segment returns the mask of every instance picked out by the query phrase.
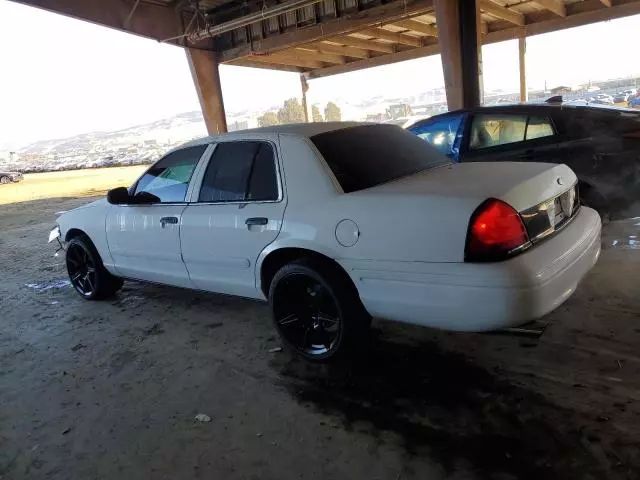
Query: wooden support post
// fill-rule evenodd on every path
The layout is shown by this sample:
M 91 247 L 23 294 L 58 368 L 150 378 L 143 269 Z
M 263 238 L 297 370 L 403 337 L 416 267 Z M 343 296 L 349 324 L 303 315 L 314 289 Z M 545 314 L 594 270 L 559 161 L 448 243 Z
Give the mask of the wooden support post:
M 527 86 L 526 81 L 526 37 L 523 31 L 518 39 L 519 43 L 519 64 L 520 102 L 523 103 L 527 102 L 528 98 Z
M 477 27 L 477 12 L 475 0 L 435 0 L 436 13 L 447 100 L 449 109 L 472 108 L 478 105 L 480 101 L 479 92 L 478 48 Z
M 478 64 L 478 95 L 479 93 L 478 101 L 479 105 L 484 103 L 484 93 L 483 70 L 482 44 L 483 30 L 483 23 L 481 18 L 481 14 L 480 10 L 479 5 L 476 5 L 476 26 L 477 42 Z
M 310 118 L 307 99 L 307 92 L 309 88 L 307 80 L 303 73 L 302 75 L 301 73 L 300 78 L 302 93 L 302 105 L 304 113 L 305 122 L 308 123 L 310 122 Z
M 205 122 L 209 135 L 217 135 L 227 132 L 227 125 L 221 86 L 219 72 L 219 64 L 217 56 L 214 52 L 202 50 L 186 48 L 185 50 L 194 83 L 198 96 Z

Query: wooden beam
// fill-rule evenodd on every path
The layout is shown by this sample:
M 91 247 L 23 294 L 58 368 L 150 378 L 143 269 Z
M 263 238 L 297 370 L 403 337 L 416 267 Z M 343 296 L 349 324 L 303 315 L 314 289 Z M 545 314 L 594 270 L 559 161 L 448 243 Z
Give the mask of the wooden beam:
M 252 57 L 245 57 L 240 59 L 236 59 L 225 64 L 231 66 L 236 66 L 252 68 L 256 68 L 270 70 L 286 71 L 288 72 L 301 73 L 309 69 L 308 68 L 296 66 L 288 65 L 275 64 L 256 62 L 249 59 Z
M 395 21 L 392 25 L 404 28 L 427 36 L 436 37 L 438 36 L 438 31 L 435 25 L 428 24 L 415 20 L 410 19 L 396 22 Z
M 484 36 L 485 35 L 488 33 L 488 26 L 487 22 L 481 21 L 479 23 L 479 30 L 480 34 Z
M 382 53 L 393 53 L 397 51 L 397 47 L 393 45 L 379 43 L 371 40 L 367 40 L 350 36 L 339 36 L 326 39 L 330 41 L 358 48 L 365 49 Z
M 253 52 L 266 53 L 280 50 L 286 48 L 323 40 L 333 36 L 347 34 L 369 26 L 382 23 L 391 23 L 396 20 L 401 20 L 422 13 L 431 11 L 433 7 L 433 0 L 395 0 L 388 3 L 345 15 L 310 26 L 271 36 L 264 39 L 255 41 L 251 44 L 239 46 L 223 51 L 221 58 L 223 62 L 248 55 Z
M 275 54 L 252 55 L 242 58 L 242 61 L 246 59 L 255 62 L 269 64 L 277 64 L 286 65 L 311 69 L 320 68 L 324 66 L 321 62 L 302 57 L 298 57 L 291 54 L 286 55 L 278 53 L 273 53 Z
M 420 47 L 409 49 L 399 52 L 386 54 L 356 61 L 350 62 L 344 65 L 336 65 L 309 71 L 303 74 L 309 79 L 313 79 L 360 70 L 363 69 L 424 57 L 440 53 L 439 44 L 434 43 Z
M 550 11 L 561 17 L 566 17 L 566 8 L 563 0 L 533 0 L 533 3 L 537 4 L 545 9 Z
M 216 53 L 201 50 L 185 49 L 189 66 L 197 93 L 205 122 L 209 135 L 216 135 L 228 132 L 223 98 L 219 73 L 219 63 Z
M 103 0 L 12 0 L 20 3 L 89 22 L 157 40 L 162 40 L 177 36 L 182 34 L 182 24 L 180 16 L 184 14 L 160 4 L 140 2 L 125 28 L 125 23 L 131 12 L 134 2 L 125 0 L 111 0 L 107 3 Z M 186 16 L 182 19 L 186 24 L 189 20 Z M 171 43 L 178 43 L 177 39 Z
M 539 15 L 530 14 L 531 20 L 526 27 L 526 36 L 530 36 L 548 33 L 556 31 L 629 16 L 640 14 L 640 0 L 618 0 L 609 8 L 604 8 L 599 0 L 585 0 L 585 1 L 567 5 L 567 17 L 562 18 L 549 12 L 539 12 Z M 519 38 L 521 27 L 513 27 L 489 32 L 483 39 L 485 45 Z
M 611 0 L 600 0 L 600 2 L 604 5 L 609 8 L 612 6 Z
M 478 0 L 478 6 L 484 12 L 496 17 L 507 21 L 516 25 L 523 26 L 525 25 L 525 19 L 523 14 L 509 9 L 492 2 L 491 0 Z
M 422 41 L 420 38 L 414 37 L 400 33 L 394 32 L 381 28 L 372 27 L 360 30 L 356 33 L 380 39 L 386 40 L 395 43 L 416 47 L 422 46 Z
M 346 59 L 344 56 L 326 53 L 322 53 L 315 50 L 310 47 L 306 46 L 302 46 L 294 49 L 294 54 L 299 55 L 303 58 L 307 58 L 313 61 L 317 61 L 335 64 L 342 64 L 346 63 Z M 288 51 L 284 50 L 283 52 L 285 55 Z
M 345 56 L 356 58 L 364 59 L 368 58 L 372 55 L 369 50 L 354 47 L 346 46 L 342 46 L 334 44 L 328 43 L 326 41 L 320 42 L 307 45 L 313 49 L 317 50 L 324 53 L 328 53 Z

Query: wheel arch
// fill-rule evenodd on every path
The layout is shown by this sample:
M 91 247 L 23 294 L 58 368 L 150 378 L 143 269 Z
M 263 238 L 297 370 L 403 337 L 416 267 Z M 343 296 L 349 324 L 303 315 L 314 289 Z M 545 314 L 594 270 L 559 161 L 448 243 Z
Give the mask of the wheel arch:
M 90 239 L 90 238 L 86 233 L 86 232 L 80 229 L 76 228 L 70 228 L 66 233 L 65 237 L 65 241 L 68 242 L 72 240 L 72 239 L 83 235 Z
M 358 295 L 357 289 L 351 277 L 341 264 L 333 258 L 325 253 L 322 253 L 314 249 L 294 246 L 284 246 L 269 251 L 263 258 L 259 266 L 259 275 L 258 279 L 261 292 L 268 298 L 270 284 L 278 270 L 287 264 L 295 260 L 303 258 L 311 258 L 331 266 L 344 274 L 349 283 L 352 287 L 356 295 Z

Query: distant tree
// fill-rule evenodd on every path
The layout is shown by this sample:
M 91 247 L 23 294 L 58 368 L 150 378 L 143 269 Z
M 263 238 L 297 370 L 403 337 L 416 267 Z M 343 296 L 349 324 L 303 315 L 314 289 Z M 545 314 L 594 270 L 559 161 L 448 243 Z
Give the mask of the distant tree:
M 312 108 L 312 122 L 323 122 L 324 120 L 319 109 L 317 105 L 313 105 Z
M 266 112 L 261 116 L 258 117 L 258 125 L 261 127 L 265 127 L 274 125 L 278 125 L 280 123 L 278 117 L 275 112 Z
M 325 118 L 327 122 L 340 121 L 341 119 L 341 110 L 336 104 L 332 102 L 328 102 L 325 108 Z
M 277 118 L 281 124 L 298 123 L 303 123 L 305 120 L 304 110 L 301 104 L 297 98 L 292 98 L 285 101 L 283 107 L 278 111 Z

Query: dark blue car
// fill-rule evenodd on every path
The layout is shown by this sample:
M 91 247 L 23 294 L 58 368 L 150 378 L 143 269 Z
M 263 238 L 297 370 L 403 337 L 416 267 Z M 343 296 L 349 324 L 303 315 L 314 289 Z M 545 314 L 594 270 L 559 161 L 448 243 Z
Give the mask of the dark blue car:
M 579 178 L 581 200 L 599 211 L 603 216 L 620 217 L 640 215 L 640 112 L 634 110 L 583 104 L 554 103 L 480 107 L 473 109 L 456 110 L 420 121 L 407 128 L 456 162 L 509 161 L 564 163 L 573 169 Z

